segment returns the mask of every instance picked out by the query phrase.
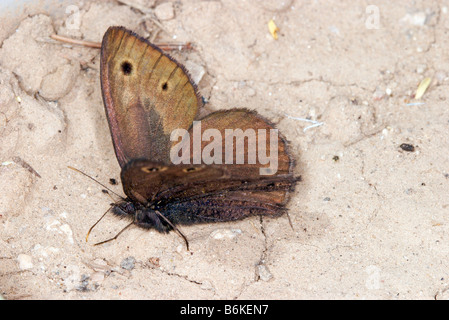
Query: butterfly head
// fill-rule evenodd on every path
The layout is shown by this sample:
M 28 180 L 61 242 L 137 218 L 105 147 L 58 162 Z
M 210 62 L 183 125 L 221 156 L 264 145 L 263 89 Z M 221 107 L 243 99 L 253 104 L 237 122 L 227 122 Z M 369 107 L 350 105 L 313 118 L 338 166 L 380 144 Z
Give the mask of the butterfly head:
M 161 218 L 161 214 L 157 212 L 157 208 L 155 206 L 147 207 L 139 203 L 134 202 L 128 199 L 127 200 L 114 204 L 112 211 L 113 213 L 121 217 L 126 217 L 134 220 L 135 224 L 141 227 L 148 229 L 154 229 L 160 232 L 165 233 L 169 232 L 172 228 Z

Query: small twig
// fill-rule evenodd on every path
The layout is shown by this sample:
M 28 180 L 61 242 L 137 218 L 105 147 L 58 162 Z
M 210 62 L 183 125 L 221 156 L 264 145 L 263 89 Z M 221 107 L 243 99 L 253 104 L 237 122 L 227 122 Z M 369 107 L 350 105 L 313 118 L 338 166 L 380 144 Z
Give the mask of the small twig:
M 58 35 L 54 34 L 53 33 L 50 37 L 55 40 L 71 44 L 79 45 L 87 47 L 96 48 L 101 48 L 101 43 L 88 41 L 80 40 L 75 39 Z
M 285 114 L 288 118 L 301 121 L 308 122 L 308 123 L 312 123 L 312 125 L 308 126 L 302 130 L 305 132 L 309 129 L 320 126 L 324 124 L 324 122 L 320 122 L 313 120 L 302 118 L 297 117 L 293 117 L 287 114 Z
M 138 10 L 145 14 L 147 14 L 152 11 L 152 10 L 132 1 L 126 0 L 119 0 L 117 1 L 123 4 L 127 5 L 130 7 Z
M 406 106 L 416 106 L 423 105 L 426 103 L 424 102 L 413 102 L 411 103 L 407 103 Z
M 50 37 L 55 40 L 66 43 L 83 46 L 93 48 L 100 49 L 101 47 L 101 43 L 97 42 L 93 42 L 89 41 L 79 40 L 67 37 L 54 34 L 53 33 Z M 184 44 L 180 43 L 165 43 L 155 44 L 163 50 L 168 51 L 174 50 L 178 49 L 181 50 L 188 49 L 186 50 L 192 49 L 192 46 L 190 42 Z
M 25 169 L 26 169 L 31 173 L 35 175 L 36 177 L 41 178 L 41 177 L 30 165 L 18 156 L 16 156 L 12 158 L 13 161 L 21 166 Z

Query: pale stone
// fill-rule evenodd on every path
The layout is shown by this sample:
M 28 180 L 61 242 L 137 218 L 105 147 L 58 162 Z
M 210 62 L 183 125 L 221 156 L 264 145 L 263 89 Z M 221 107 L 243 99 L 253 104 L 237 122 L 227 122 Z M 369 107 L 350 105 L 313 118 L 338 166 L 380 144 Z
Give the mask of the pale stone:
M 154 12 L 157 18 L 162 21 L 166 20 L 170 20 L 174 18 L 174 11 L 173 4 L 170 2 L 165 2 L 156 7 Z
M 240 235 L 243 232 L 239 229 L 217 229 L 212 232 L 211 235 L 212 238 L 217 240 L 228 239 L 232 239 Z
M 33 268 L 32 257 L 28 255 L 24 254 L 19 254 L 17 258 L 17 260 L 19 264 L 19 268 L 22 270 L 27 270 Z

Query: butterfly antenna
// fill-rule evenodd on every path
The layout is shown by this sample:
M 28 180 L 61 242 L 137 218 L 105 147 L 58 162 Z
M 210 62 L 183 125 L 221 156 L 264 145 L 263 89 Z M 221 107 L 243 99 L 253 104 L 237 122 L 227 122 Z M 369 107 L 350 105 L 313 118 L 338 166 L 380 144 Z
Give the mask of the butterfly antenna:
M 103 187 L 107 190 L 114 194 L 118 197 L 123 200 L 125 200 L 124 198 L 109 188 L 92 177 L 81 171 L 73 167 L 69 166 L 68 167 L 68 168 L 82 174 L 87 177 L 94 181 Z
M 92 225 L 88 231 L 87 235 L 86 236 L 86 242 L 88 242 L 88 238 L 92 230 L 103 218 L 111 209 L 113 207 L 111 207 L 100 217 L 101 218 L 96 221 L 94 225 Z
M 156 214 L 157 214 L 167 222 L 178 234 L 180 236 L 183 238 L 186 244 L 187 251 L 191 251 L 189 249 L 189 243 L 185 235 L 173 224 L 162 214 L 159 211 L 155 210 Z

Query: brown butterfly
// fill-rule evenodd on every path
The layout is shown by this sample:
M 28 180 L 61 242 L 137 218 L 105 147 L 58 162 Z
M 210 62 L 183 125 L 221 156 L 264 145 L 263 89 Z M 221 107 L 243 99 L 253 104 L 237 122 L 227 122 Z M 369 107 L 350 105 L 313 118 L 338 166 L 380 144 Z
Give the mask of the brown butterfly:
M 246 136 L 243 140 L 243 149 L 238 147 L 237 138 L 231 134 L 235 130 L 246 132 L 273 132 L 274 126 L 255 112 L 244 109 L 235 109 L 213 112 L 201 119 L 197 119 L 202 100 L 186 69 L 180 64 L 153 44 L 123 27 L 110 27 L 104 35 L 101 48 L 101 85 L 104 104 L 116 155 L 121 168 L 121 180 L 127 198 L 113 206 L 112 211 L 119 216 L 131 217 L 133 221 L 129 225 L 135 224 L 144 228 L 153 228 L 160 232 L 178 231 L 176 224 L 231 221 L 254 215 L 278 216 L 285 213 L 288 196 L 300 178 L 293 174 L 294 161 L 289 155 L 285 139 L 279 133 L 274 140 L 265 139 L 260 135 Z M 271 150 L 269 146 L 275 146 L 276 166 L 274 174 L 261 175 L 261 168 L 267 168 L 267 162 L 255 161 L 251 153 L 258 148 L 263 151 Z M 210 150 L 211 138 L 205 139 L 204 134 L 212 132 L 217 149 L 228 138 L 232 147 Z M 172 151 L 175 146 L 184 147 L 177 151 L 185 151 L 182 164 L 174 164 L 172 159 L 180 153 Z M 207 164 L 197 161 L 213 154 L 215 162 Z M 173 140 L 172 133 L 179 129 L 185 134 Z M 199 140 L 183 138 L 203 134 Z M 246 159 L 246 164 L 235 160 L 240 156 Z M 193 124 L 196 119 L 201 125 L 200 129 Z M 221 159 L 224 163 L 216 163 Z

